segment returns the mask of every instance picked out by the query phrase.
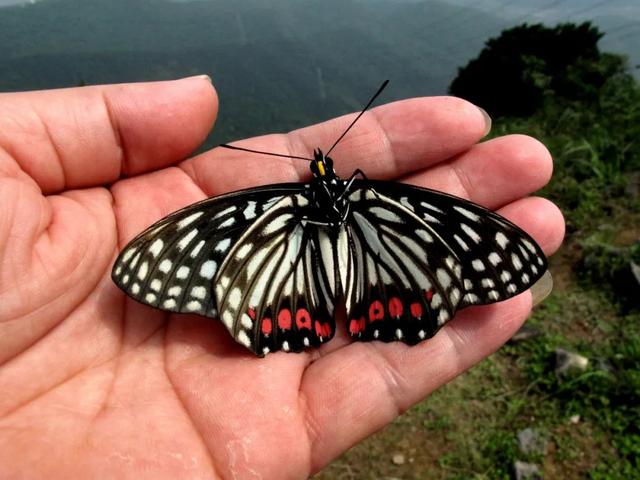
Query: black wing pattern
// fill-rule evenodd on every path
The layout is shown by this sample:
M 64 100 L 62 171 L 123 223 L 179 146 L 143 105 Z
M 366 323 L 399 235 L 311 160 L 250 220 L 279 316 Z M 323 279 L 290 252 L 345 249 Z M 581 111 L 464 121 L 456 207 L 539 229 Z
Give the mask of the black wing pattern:
M 260 356 L 278 350 L 298 352 L 309 346 L 316 346 L 332 338 L 335 330 L 334 317 L 334 300 L 338 280 L 332 265 L 337 264 L 337 253 L 327 231 L 306 221 L 310 210 L 308 198 L 302 194 L 283 196 L 241 236 L 230 251 L 220 270 L 215 287 L 216 302 L 220 307 L 220 318 L 231 334 L 237 341 Z
M 404 184 L 359 180 L 349 198 L 352 206 L 348 230 L 355 275 L 345 289 L 349 332 L 353 338 L 365 340 L 377 339 L 385 341 L 399 340 L 413 344 L 431 336 L 461 308 L 471 305 L 492 303 L 512 297 L 528 289 L 547 269 L 546 258 L 537 244 L 523 231 L 502 217 L 475 204 L 443 193 Z
M 306 189 L 305 184 L 278 184 L 244 190 L 204 200 L 169 215 L 147 229 L 130 242 L 116 259 L 112 272 L 113 281 L 130 296 L 138 301 L 157 308 L 174 312 L 195 313 L 214 318 L 218 316 L 218 310 L 213 291 L 214 279 L 227 254 L 245 230 L 283 197 Z

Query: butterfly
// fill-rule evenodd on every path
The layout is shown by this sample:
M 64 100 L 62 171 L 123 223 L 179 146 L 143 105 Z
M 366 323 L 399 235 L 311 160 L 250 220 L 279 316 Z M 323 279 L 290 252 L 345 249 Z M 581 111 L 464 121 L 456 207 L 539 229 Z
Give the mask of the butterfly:
M 504 301 L 530 288 L 547 270 L 547 258 L 533 239 L 523 230 L 499 215 L 469 201 L 437 191 L 406 184 L 368 179 L 359 169 L 347 180 L 336 176 L 330 152 L 384 89 L 386 81 L 326 154 L 316 148 L 313 159 L 294 157 L 310 161 L 312 181 L 301 183 L 282 183 L 251 188 L 203 200 L 165 217 L 134 238 L 118 255 L 111 274 L 116 285 L 137 301 L 169 312 L 192 313 L 220 319 L 234 339 L 260 357 L 275 351 L 297 352 L 329 342 L 336 330 L 334 315 L 338 301 L 345 302 L 348 334 L 355 340 L 400 341 L 412 345 L 431 337 L 463 307 Z M 282 155 L 225 145 L 229 148 L 278 156 Z

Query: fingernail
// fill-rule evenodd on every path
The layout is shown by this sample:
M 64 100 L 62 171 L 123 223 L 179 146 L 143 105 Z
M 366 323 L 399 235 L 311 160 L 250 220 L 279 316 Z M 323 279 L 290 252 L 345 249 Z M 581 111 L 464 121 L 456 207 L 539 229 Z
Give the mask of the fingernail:
M 205 74 L 199 74 L 201 75 L 196 75 L 188 77 L 185 77 L 181 80 L 200 79 L 205 79 L 210 83 L 212 84 L 212 80 L 210 76 Z
M 483 136 L 483 137 L 487 135 L 488 135 L 491 130 L 492 126 L 492 120 L 488 113 L 482 108 L 477 106 L 478 110 L 479 109 L 483 116 L 485 121 L 485 130 Z

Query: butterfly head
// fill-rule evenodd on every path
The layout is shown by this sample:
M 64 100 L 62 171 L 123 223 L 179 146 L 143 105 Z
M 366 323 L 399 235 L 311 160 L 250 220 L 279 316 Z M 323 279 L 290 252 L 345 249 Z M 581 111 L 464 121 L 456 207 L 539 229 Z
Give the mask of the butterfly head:
M 333 160 L 329 157 L 324 155 L 320 149 L 316 149 L 314 152 L 314 160 L 311 162 L 310 167 L 314 177 L 321 178 L 325 180 L 330 180 L 336 178 L 335 171 L 333 167 Z

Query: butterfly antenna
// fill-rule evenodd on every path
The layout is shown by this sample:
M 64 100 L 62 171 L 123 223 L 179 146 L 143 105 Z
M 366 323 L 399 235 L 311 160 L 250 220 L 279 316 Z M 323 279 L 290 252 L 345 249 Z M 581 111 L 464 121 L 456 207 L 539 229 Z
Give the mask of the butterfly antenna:
M 356 118 L 352 122 L 349 126 L 335 142 L 327 152 L 324 156 L 328 156 L 333 149 L 337 145 L 353 126 L 367 110 L 381 93 L 390 81 L 386 79 L 379 88 L 378 90 L 372 97 Z
M 296 159 L 301 160 L 309 161 L 313 161 L 313 159 L 298 156 L 274 153 L 256 150 L 240 147 L 234 146 L 227 144 L 220 144 L 219 147 L 223 147 L 228 149 L 260 154 L 279 157 Z

